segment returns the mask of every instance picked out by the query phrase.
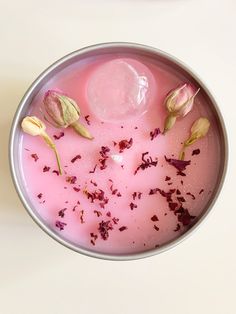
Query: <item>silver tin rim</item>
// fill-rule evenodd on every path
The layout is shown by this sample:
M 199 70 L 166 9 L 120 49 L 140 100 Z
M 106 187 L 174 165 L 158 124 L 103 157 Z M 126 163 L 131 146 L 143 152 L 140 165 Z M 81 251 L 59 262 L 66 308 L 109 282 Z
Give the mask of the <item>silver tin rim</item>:
M 9 161 L 11 174 L 15 188 L 22 203 L 28 213 L 41 229 L 45 231 L 50 236 L 64 246 L 84 255 L 101 259 L 119 261 L 124 261 L 140 259 L 152 256 L 166 251 L 174 247 L 188 237 L 194 232 L 210 213 L 218 197 L 224 182 L 228 163 L 228 142 L 226 130 L 223 118 L 216 102 L 212 95 L 212 94 L 203 82 L 192 70 L 181 61 L 167 53 L 156 48 L 140 44 L 128 42 L 110 42 L 106 43 L 96 44 L 75 51 L 63 57 L 54 63 L 41 73 L 28 89 L 22 99 L 13 118 L 9 140 Z M 74 244 L 61 238 L 58 234 L 54 233 L 49 227 L 44 224 L 29 205 L 21 188 L 20 183 L 20 179 L 17 174 L 16 167 L 16 163 L 14 159 L 14 142 L 22 111 L 25 105 L 30 101 L 34 91 L 39 84 L 42 83 L 47 76 L 54 71 L 67 63 L 74 58 L 84 54 L 98 50 L 103 48 L 112 49 L 122 48 L 127 49 L 134 49 L 143 51 L 153 55 L 160 56 L 175 64 L 191 76 L 204 90 L 212 103 L 219 121 L 222 132 L 223 151 L 223 161 L 221 174 L 221 178 L 218 184 L 217 189 L 207 209 L 193 227 L 176 239 L 158 248 L 138 253 L 130 254 L 118 254 L 120 255 L 105 254 L 78 247 Z

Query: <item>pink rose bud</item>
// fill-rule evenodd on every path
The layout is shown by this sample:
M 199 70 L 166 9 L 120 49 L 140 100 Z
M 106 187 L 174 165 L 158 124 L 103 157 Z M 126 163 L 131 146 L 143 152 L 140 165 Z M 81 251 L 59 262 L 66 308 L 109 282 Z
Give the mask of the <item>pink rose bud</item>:
M 195 97 L 199 91 L 200 89 L 196 90 L 191 84 L 187 83 L 184 84 L 175 89 L 170 91 L 166 97 L 165 101 L 165 105 L 168 112 L 168 115 L 165 122 L 164 133 L 165 133 L 172 128 L 175 123 L 177 118 L 182 118 L 186 115 L 192 110 L 194 102 Z
M 44 107 L 46 112 L 49 119 L 51 119 L 56 126 L 65 128 L 79 119 L 80 115 L 80 110 L 75 101 L 61 93 L 62 92 L 52 90 L 48 90 L 45 95 L 44 98 Z
M 85 138 L 91 139 L 93 138 L 87 129 L 78 121 L 80 117 L 80 109 L 76 102 L 72 99 L 65 95 L 61 92 L 53 90 L 48 90 L 45 95 L 43 103 L 46 115 L 45 118 L 47 121 L 57 127 L 67 128 L 68 127 L 73 127 L 75 131 Z

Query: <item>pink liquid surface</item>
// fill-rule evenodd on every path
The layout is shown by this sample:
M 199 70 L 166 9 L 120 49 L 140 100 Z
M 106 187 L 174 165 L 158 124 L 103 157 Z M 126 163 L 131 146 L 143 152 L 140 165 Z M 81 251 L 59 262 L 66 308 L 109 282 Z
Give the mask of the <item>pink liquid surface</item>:
M 113 122 L 103 122 L 95 116 L 88 105 L 87 88 L 90 77 L 99 65 L 115 58 L 116 56 L 106 55 L 76 63 L 61 72 L 52 80 L 48 82 L 33 101 L 29 113 L 41 117 L 39 110 L 45 91 L 57 88 L 65 92 L 78 102 L 82 113 L 80 121 L 84 123 L 94 136 L 94 140 L 90 141 L 78 136 L 72 129 L 58 130 L 46 123 L 48 134 L 52 137 L 63 131 L 65 135 L 55 142 L 60 155 L 63 168 L 65 172 L 61 177 L 51 171 L 58 169 L 53 153 L 39 137 L 32 137 L 22 133 L 21 150 L 22 172 L 26 188 L 35 209 L 45 224 L 65 239 L 81 247 L 104 253 L 119 254 L 139 252 L 149 250 L 167 243 L 180 236 L 194 224 L 202 213 L 210 198 L 217 180 L 219 165 L 219 141 L 217 127 L 212 114 L 200 93 L 196 99 L 194 108 L 183 120 L 178 120 L 175 126 L 164 136 L 160 134 L 152 142 L 150 138 L 150 132 L 157 128 L 162 130 L 166 112 L 163 101 L 169 90 L 175 88 L 179 83 L 186 82 L 186 78 L 166 67 L 145 58 L 128 55 L 129 58 L 137 59 L 149 69 L 153 77 L 150 88 L 151 95 L 146 113 L 123 121 Z M 200 116 L 207 116 L 212 125 L 207 136 L 190 147 L 186 152 L 186 160 L 191 160 L 191 164 L 186 169 L 184 177 L 177 175 L 177 170 L 165 161 L 164 154 L 169 158 L 177 158 L 181 148 L 181 144 L 189 135 L 189 131 L 193 122 Z M 159 188 L 167 192 L 171 189 L 178 189 L 185 200 L 183 206 L 195 218 L 191 219 L 191 223 L 185 226 L 178 220 L 178 216 L 171 211 L 165 197 L 159 194 L 149 195 L 149 191 L 154 188 Z M 100 171 L 99 162 L 101 146 L 106 146 L 110 148 L 109 156 L 113 154 L 119 154 L 118 145 L 114 146 L 113 141 L 117 142 L 133 138 L 133 146 L 121 153 L 123 160 L 120 164 L 109 158 L 106 169 Z M 83 190 L 93 192 L 101 188 L 110 200 L 102 209 L 96 199 L 93 204 Z M 148 168 L 134 175 L 135 170 L 141 162 L 141 157 L 143 152 L 149 152 L 148 156 L 158 160 L 157 166 Z M 113 230 L 109 230 L 109 236 L 105 241 L 97 229 L 102 221 L 110 221 Z M 76 184 L 71 184 L 65 179 L 69 176 L 77 176 Z M 64 230 L 60 230 L 56 226 L 56 220 L 65 223 Z M 132 196 L 133 192 L 142 192 L 141 198 L 133 200 Z M 113 195 L 111 189 L 113 183 L 113 189 L 118 189 L 122 196 Z M 200 154 L 192 156 L 193 149 L 200 149 Z M 35 162 L 30 154 L 38 154 L 39 159 Z M 58 215 L 59 211 L 66 208 L 63 218 Z M 81 158 L 72 163 L 72 158 L 79 154 Z M 44 165 L 50 167 L 49 172 L 43 172 Z M 86 124 L 85 116 L 89 115 L 90 125 Z M 120 219 L 116 225 L 112 220 L 113 217 Z M 137 205 L 132 211 L 130 207 L 131 202 Z M 98 236 L 93 243 L 91 233 Z M 174 200 L 179 196 L 176 192 L 172 195 Z M 97 165 L 95 173 L 89 172 Z M 80 188 L 79 192 L 74 191 L 74 187 Z M 93 210 L 101 212 L 99 217 Z M 165 181 L 167 176 L 171 177 L 170 181 Z M 128 227 L 121 232 L 120 227 Z M 97 186 L 92 185 L 91 181 L 96 182 Z M 191 192 L 195 198 L 187 194 Z M 43 197 L 37 198 L 41 192 Z

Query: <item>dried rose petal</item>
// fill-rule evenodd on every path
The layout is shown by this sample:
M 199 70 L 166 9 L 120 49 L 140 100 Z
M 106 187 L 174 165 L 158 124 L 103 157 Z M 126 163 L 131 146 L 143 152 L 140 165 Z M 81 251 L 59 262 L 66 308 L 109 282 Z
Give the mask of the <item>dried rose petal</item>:
M 131 210 L 134 210 L 132 209 L 137 208 L 137 205 L 131 202 L 129 206 L 130 206 Z
M 186 195 L 190 195 L 194 201 L 196 199 L 194 195 L 192 193 L 188 192 L 187 191 Z
M 40 199 L 41 199 L 43 194 L 41 193 L 40 193 L 36 196 Z
M 144 170 L 148 168 L 153 166 L 156 167 L 158 163 L 157 157 L 155 161 L 151 158 L 153 157 L 149 157 L 145 159 L 145 156 L 149 153 L 147 152 L 143 153 L 142 154 L 142 162 L 137 168 L 134 173 L 135 176 L 139 170 Z
M 50 167 L 46 166 L 44 166 L 43 171 L 44 172 L 48 172 L 50 169 Z
M 97 210 L 94 210 L 94 212 L 97 216 L 98 217 L 99 217 L 103 214 L 99 211 Z
M 106 221 L 101 221 L 99 224 L 98 230 L 100 234 L 102 239 L 105 240 L 107 240 L 109 236 L 109 231 L 114 229 L 113 228 L 113 227 L 110 220 Z
M 181 227 L 179 223 L 177 223 L 176 228 L 172 231 L 176 232 L 179 231 Z
M 66 178 L 66 181 L 71 184 L 75 184 L 77 180 L 77 177 L 75 176 L 70 176 Z
M 87 115 L 84 117 L 88 125 L 90 125 L 90 122 L 89 117 L 91 116 Z
M 127 226 L 123 226 L 119 228 L 120 233 L 121 232 L 128 229 Z
M 157 231 L 159 231 L 159 226 L 158 228 L 155 224 L 154 227 L 154 229 Z
M 151 218 L 151 219 L 153 222 L 158 221 L 159 221 L 158 217 L 155 215 L 154 214 Z
M 159 128 L 155 128 L 154 130 L 150 132 L 150 134 L 151 140 L 152 140 L 158 136 L 161 132 Z
M 31 154 L 31 156 L 34 160 L 36 162 L 39 158 L 37 154 L 35 153 L 33 154 Z
M 55 140 L 59 140 L 60 138 L 64 136 L 64 132 L 60 132 L 59 135 L 53 135 L 53 136 Z
M 192 156 L 195 155 L 201 154 L 200 153 L 200 149 L 196 149 L 192 151 Z
M 90 170 L 89 173 L 95 173 L 97 166 L 96 164 L 94 168 L 91 172 Z
M 68 208 L 64 208 L 60 210 L 59 209 L 58 216 L 61 216 L 59 217 L 64 218 L 65 214 L 65 212 L 67 209 Z
M 74 163 L 76 160 L 81 159 L 81 155 L 77 154 L 79 155 L 77 155 L 71 159 L 71 163 Z
M 127 149 L 131 148 L 131 147 L 133 144 L 133 140 L 131 137 L 129 141 L 127 140 L 123 140 L 118 143 L 119 145 L 119 149 L 121 154 L 125 149 Z
M 64 230 L 64 228 L 67 224 L 65 222 L 57 221 L 56 220 L 55 225 L 60 231 Z
M 184 174 L 183 172 L 186 168 L 186 166 L 190 165 L 191 161 L 190 160 L 188 161 L 176 159 L 168 158 L 165 156 L 164 156 L 166 161 L 171 165 L 173 166 L 178 170 L 177 175 L 186 176 L 185 172 Z

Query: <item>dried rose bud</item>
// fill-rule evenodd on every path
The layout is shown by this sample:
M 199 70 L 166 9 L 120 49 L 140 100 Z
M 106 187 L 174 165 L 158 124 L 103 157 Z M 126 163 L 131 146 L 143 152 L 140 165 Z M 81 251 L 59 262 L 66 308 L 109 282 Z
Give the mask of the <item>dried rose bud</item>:
M 186 83 L 169 92 L 165 100 L 165 105 L 168 112 L 168 115 L 165 121 L 164 132 L 162 133 L 165 133 L 172 128 L 175 123 L 177 118 L 181 117 L 182 118 L 190 112 L 193 106 L 195 96 L 196 96 L 200 89 L 196 91 L 194 87 L 190 84 Z
M 34 116 L 28 116 L 23 119 L 21 126 L 24 132 L 28 134 L 33 136 L 37 136 L 43 134 L 45 131 L 46 127 L 44 123 L 41 120 Z
M 191 128 L 191 134 L 189 138 L 184 142 L 182 151 L 181 152 L 179 157 L 180 157 L 179 159 L 183 160 L 185 156 L 185 148 L 191 145 L 197 141 L 197 140 L 202 138 L 205 137 L 208 132 L 210 125 L 210 123 L 208 119 L 203 117 L 198 118 L 193 124 Z
M 48 90 L 44 97 L 44 106 L 47 116 L 45 117 L 47 121 L 57 127 L 61 127 L 65 128 L 69 127 L 73 127 L 75 131 L 85 138 L 91 139 L 93 138 L 87 129 L 78 121 L 80 117 L 80 109 L 75 101 L 62 93 L 58 91 Z
M 54 143 L 51 138 L 50 138 L 46 132 L 46 127 L 44 123 L 41 120 L 34 116 L 26 116 L 23 120 L 21 124 L 22 130 L 26 133 L 33 136 L 41 136 L 49 146 L 49 147 L 53 149 L 54 153 L 55 153 L 58 166 L 59 173 L 62 174 L 61 166 L 59 156 Z

